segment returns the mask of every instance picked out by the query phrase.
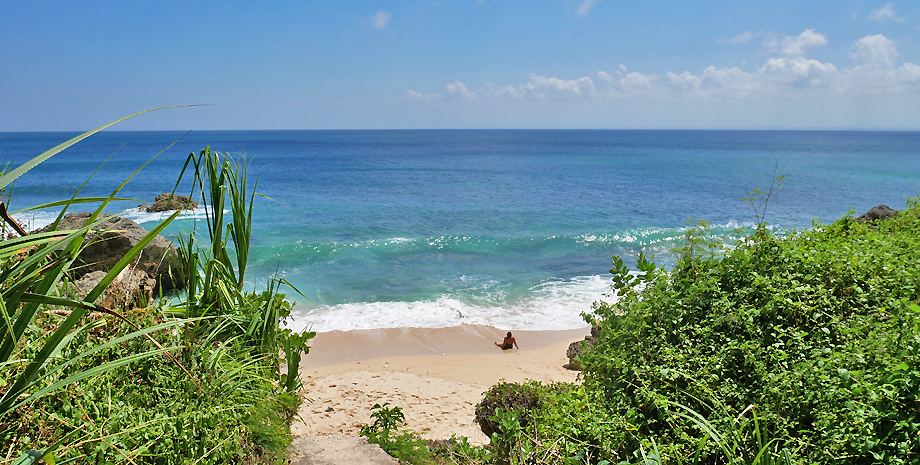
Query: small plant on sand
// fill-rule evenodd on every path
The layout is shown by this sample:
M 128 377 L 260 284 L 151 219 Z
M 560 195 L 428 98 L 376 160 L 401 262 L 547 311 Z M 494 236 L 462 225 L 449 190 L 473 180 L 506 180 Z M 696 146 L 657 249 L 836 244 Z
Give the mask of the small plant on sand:
M 389 401 L 382 404 L 375 404 L 370 415 L 374 422 L 362 427 L 359 434 L 367 438 L 370 443 L 377 444 L 388 454 L 401 461 L 405 461 L 414 464 L 425 464 L 434 463 L 433 455 L 425 441 L 421 439 L 414 431 L 402 428 L 405 424 L 405 416 L 402 412 L 402 408 L 397 406 L 389 407 Z

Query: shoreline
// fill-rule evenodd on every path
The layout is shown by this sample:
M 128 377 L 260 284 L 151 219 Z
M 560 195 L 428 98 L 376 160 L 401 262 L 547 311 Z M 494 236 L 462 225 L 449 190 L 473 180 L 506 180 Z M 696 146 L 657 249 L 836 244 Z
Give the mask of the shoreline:
M 361 426 L 370 423 L 371 406 L 386 402 L 402 408 L 406 418 L 406 426 L 427 439 L 446 439 L 455 434 L 468 437 L 472 443 L 484 444 L 489 442 L 475 422 L 475 406 L 482 398 L 482 393 L 498 381 L 519 382 L 529 379 L 545 382 L 575 382 L 579 372 L 567 368 L 566 349 L 570 343 L 582 339 L 590 333 L 590 328 L 552 331 L 512 331 L 521 349 L 501 351 L 492 343 L 501 340 L 507 330 L 477 325 L 462 325 L 446 328 L 404 328 L 322 332 L 312 340 L 310 353 L 304 356 L 300 368 L 306 398 L 291 429 L 295 436 L 330 434 L 358 435 Z

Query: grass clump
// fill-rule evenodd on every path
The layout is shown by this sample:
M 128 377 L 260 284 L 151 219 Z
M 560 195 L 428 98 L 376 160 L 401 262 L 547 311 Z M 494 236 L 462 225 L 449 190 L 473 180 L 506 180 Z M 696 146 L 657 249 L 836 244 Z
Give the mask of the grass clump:
M 231 345 L 220 366 L 208 366 L 204 363 L 184 364 L 188 375 L 166 357 L 151 357 L 97 375 L 64 387 L 54 395 L 44 396 L 7 418 L 6 427 L 0 434 L 0 442 L 7 446 L 4 452 L 46 448 L 57 439 L 77 432 L 54 452 L 58 460 L 75 459 L 77 463 L 145 463 L 168 464 L 198 460 L 202 463 L 283 463 L 285 450 L 290 441 L 288 425 L 300 401 L 299 396 L 287 392 L 271 379 L 264 377 L 244 347 Z M 98 326 L 99 331 L 79 334 L 59 355 L 66 360 L 129 332 L 131 328 L 108 320 Z M 143 353 L 152 345 L 147 339 L 133 338 L 82 360 L 73 370 L 100 365 L 128 353 Z M 147 309 L 128 314 L 127 319 L 140 326 L 153 326 L 165 319 L 159 311 Z M 182 345 L 182 332 L 166 329 L 152 334 L 162 345 Z M 49 322 L 38 322 L 36 329 L 40 333 Z

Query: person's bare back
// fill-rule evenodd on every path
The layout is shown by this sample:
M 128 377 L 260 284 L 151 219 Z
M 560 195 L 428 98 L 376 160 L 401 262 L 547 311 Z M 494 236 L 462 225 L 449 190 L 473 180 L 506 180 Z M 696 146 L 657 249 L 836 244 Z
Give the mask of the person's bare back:
M 503 350 L 509 350 L 515 348 L 515 347 L 519 349 L 518 345 L 515 338 L 513 337 L 511 332 L 509 331 L 501 344 L 494 342 L 495 345 Z

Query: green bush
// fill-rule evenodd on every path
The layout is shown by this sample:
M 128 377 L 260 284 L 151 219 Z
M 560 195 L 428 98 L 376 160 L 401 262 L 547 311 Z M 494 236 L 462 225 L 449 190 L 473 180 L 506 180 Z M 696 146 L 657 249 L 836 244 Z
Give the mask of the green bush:
M 44 448 L 73 430 L 78 434 L 55 453 L 59 459 L 78 458 L 85 463 L 132 463 L 173 464 L 199 459 L 199 463 L 282 463 L 290 441 L 289 424 L 301 400 L 264 375 L 248 354 L 248 348 L 231 343 L 224 345 L 227 354 L 218 366 L 186 365 L 187 375 L 166 357 L 149 358 L 115 369 L 67 386 L 56 395 L 43 397 L 15 413 L 0 434 L 0 442 L 20 450 Z M 96 347 L 131 330 L 131 326 L 108 319 L 101 320 L 95 331 L 80 333 L 60 354 L 64 359 Z M 133 338 L 115 347 L 97 352 L 70 369 L 75 371 L 104 363 L 128 353 L 140 353 L 152 347 L 150 340 Z M 138 311 L 126 316 L 138 326 L 152 326 L 162 319 L 158 311 Z M 179 343 L 182 333 L 165 330 L 152 334 L 162 344 Z M 34 337 L 39 340 L 42 335 L 41 327 L 53 321 L 39 322 Z
M 487 437 L 491 437 L 495 432 L 499 431 L 498 424 L 493 418 L 499 409 L 507 411 L 514 411 L 520 420 L 526 426 L 533 423 L 533 413 L 542 407 L 542 399 L 547 391 L 539 382 L 533 381 L 522 383 L 509 383 L 502 380 L 488 389 L 484 394 L 483 400 L 476 405 L 475 414 L 476 419 L 482 431 Z
M 640 255 L 637 273 L 632 272 L 615 256 L 612 269 L 615 303 L 598 303 L 587 319 L 598 326 L 597 342 L 583 355 L 583 385 L 499 384 L 486 393 L 485 404 L 493 427 L 491 454 L 482 460 L 489 463 L 706 464 L 907 464 L 920 462 L 920 203 L 910 198 L 907 209 L 894 218 L 873 223 L 858 222 L 849 215 L 834 223 L 776 238 L 761 223 L 752 236 L 719 255 L 683 248 L 676 266 L 666 272 Z M 695 233 L 687 235 L 687 241 L 699 240 Z
M 729 251 L 723 257 L 679 261 L 670 273 L 656 275 L 641 293 L 627 293 L 615 304 L 600 303 L 594 310 L 599 327 L 597 343 L 584 356 L 586 389 L 598 390 L 611 413 L 629 426 L 609 440 L 616 453 L 626 456 L 648 444 L 646 438 L 655 438 L 665 459 L 687 460 L 697 454 L 702 430 L 676 404 L 703 415 L 717 430 L 730 431 L 737 428 L 736 418 L 752 405 L 760 419 L 757 433 L 772 438 L 806 463 L 912 463 L 920 459 L 920 407 L 917 396 L 920 385 L 920 306 L 920 206 L 913 199 L 899 216 L 876 224 L 857 222 L 850 215 L 836 222 L 782 238 L 761 234 Z M 755 457 L 760 448 L 754 434 L 747 435 L 736 452 L 739 457 Z M 728 460 L 716 443 L 703 446 L 705 460 Z

